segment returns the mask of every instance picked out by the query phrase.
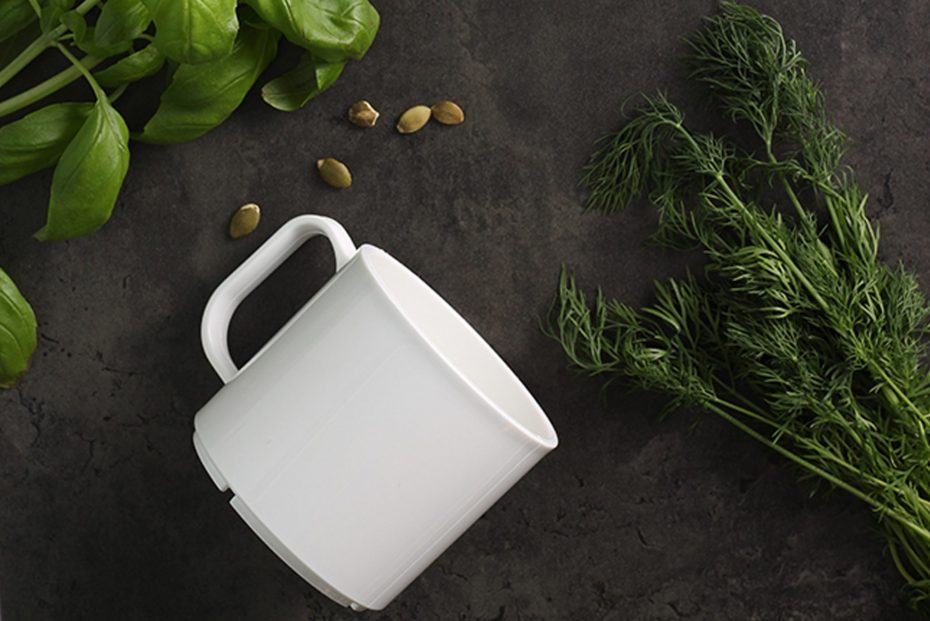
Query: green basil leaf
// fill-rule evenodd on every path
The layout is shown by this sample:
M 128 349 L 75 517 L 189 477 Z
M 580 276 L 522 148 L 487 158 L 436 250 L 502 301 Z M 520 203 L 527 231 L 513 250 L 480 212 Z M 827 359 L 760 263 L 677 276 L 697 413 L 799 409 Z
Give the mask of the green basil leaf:
M 64 13 L 60 16 L 59 21 L 69 29 L 74 36 L 74 42 L 79 43 L 83 41 L 87 33 L 87 25 L 84 16 L 76 11 L 71 10 Z
M 0 269 L 0 387 L 7 388 L 14 386 L 29 367 L 32 356 L 36 346 L 36 320 L 33 310 L 7 273 Z
M 87 54 L 99 58 L 105 58 L 127 52 L 132 51 L 132 42 L 128 41 L 106 46 L 101 46 L 96 44 L 93 34 L 94 27 L 87 27 L 87 34 L 83 40 L 76 45 Z
M 132 42 L 128 41 L 105 46 L 96 45 L 93 34 L 94 28 L 88 26 L 86 35 L 81 41 L 76 43 L 77 47 L 87 54 L 100 58 L 105 58 L 132 50 Z
M 279 30 L 287 39 L 312 53 L 315 57 L 334 62 L 349 58 L 360 59 L 369 48 L 378 30 L 380 18 L 378 13 L 368 0 L 244 0 L 246 4 L 253 7 L 263 20 Z
M 27 175 L 53 165 L 61 156 L 68 145 L 80 129 L 93 107 L 92 103 L 60 103 L 46 106 L 14 122 L 0 128 L 0 185 L 12 182 Z
M 59 21 L 69 29 L 73 36 L 73 43 L 80 49 L 90 55 L 103 58 L 130 50 L 133 42 L 129 40 L 103 46 L 95 43 L 95 31 L 94 27 L 87 26 L 84 16 L 73 10 L 60 15 Z
M 233 46 L 239 25 L 236 14 L 236 0 L 143 0 L 150 12 L 156 24 L 155 43 L 166 57 L 188 64 L 195 64 L 215 61 L 229 54 Z
M 4 40 L 0 41 L 0 67 L 4 67 L 18 55 L 41 34 L 38 23 L 34 21 L 15 34 Z
M 12 37 L 21 31 L 38 17 L 36 15 L 28 0 L 3 0 L 0 4 L 0 41 L 4 41 Z
M 343 71 L 346 61 L 334 62 L 328 62 L 321 59 L 316 59 L 306 51 L 301 57 L 296 67 L 279 77 L 265 84 L 261 92 L 262 98 L 270 105 L 278 110 L 293 111 L 303 107 L 307 102 L 327 89 L 336 81 Z
M 94 74 L 98 83 L 105 87 L 115 87 L 134 82 L 153 75 L 159 71 L 163 65 L 165 60 L 164 56 L 153 44 L 148 46 L 121 59 L 112 65 Z
M 42 8 L 40 23 L 42 31 L 47 32 L 55 28 L 59 25 L 61 16 L 71 9 L 75 0 L 48 0 Z
M 142 141 L 160 144 L 179 143 L 197 138 L 224 121 L 240 104 L 254 83 L 276 54 L 279 33 L 270 29 L 259 30 L 243 25 L 230 55 L 220 60 L 209 63 L 194 65 L 181 64 L 174 73 L 170 84 L 162 95 L 159 108 L 145 126 L 142 133 L 134 137 Z
M 104 47 L 111 46 L 122 43 L 131 42 L 146 30 L 151 21 L 151 15 L 142 0 L 108 0 L 103 7 L 95 25 L 94 34 L 94 42 L 97 46 Z
M 35 235 L 39 240 L 65 239 L 94 232 L 109 219 L 129 164 L 128 130 L 122 118 L 105 98 L 98 98 L 88 117 L 63 153 L 53 174 L 50 199 L 46 225 Z

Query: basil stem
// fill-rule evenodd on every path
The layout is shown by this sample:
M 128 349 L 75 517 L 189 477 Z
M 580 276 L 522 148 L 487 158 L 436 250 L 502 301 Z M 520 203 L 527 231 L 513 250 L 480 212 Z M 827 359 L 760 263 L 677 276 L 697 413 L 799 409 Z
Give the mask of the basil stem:
M 42 99 L 78 79 L 82 76 L 81 70 L 76 66 L 72 65 L 41 83 L 15 96 L 0 102 L 0 117 L 13 113 Z M 89 55 L 79 61 L 80 65 L 87 69 L 91 69 L 103 60 Z
M 106 94 L 85 65 L 72 54 L 67 49 L 63 44 L 55 43 L 58 49 L 72 64 L 75 69 L 85 78 L 91 87 L 98 101 L 107 99 Z M 98 62 L 100 60 L 93 57 L 88 57 Z
M 54 46 L 60 37 L 68 31 L 64 24 L 59 26 L 41 35 L 26 48 L 6 66 L 0 69 L 0 88 L 4 85 L 49 47 Z M 101 1 L 99 0 L 85 0 L 74 10 L 83 16 Z

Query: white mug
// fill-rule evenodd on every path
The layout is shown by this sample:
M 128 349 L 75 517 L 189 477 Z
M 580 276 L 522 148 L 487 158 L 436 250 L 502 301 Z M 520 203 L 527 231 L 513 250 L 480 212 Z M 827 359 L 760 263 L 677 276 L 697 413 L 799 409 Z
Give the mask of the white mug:
M 301 577 L 333 600 L 357 610 L 381 610 L 558 443 L 556 433 L 543 411 L 510 369 L 466 321 L 416 275 L 384 251 L 367 244 L 357 249 L 341 225 L 326 217 L 305 214 L 287 222 L 217 288 L 205 308 L 202 325 L 203 351 L 225 384 L 195 417 L 193 441 L 197 453 L 217 488 L 234 492 L 231 505 L 260 538 Z M 230 359 L 227 343 L 228 323 L 238 303 L 308 238 L 324 235 L 334 248 L 337 274 L 240 370 Z

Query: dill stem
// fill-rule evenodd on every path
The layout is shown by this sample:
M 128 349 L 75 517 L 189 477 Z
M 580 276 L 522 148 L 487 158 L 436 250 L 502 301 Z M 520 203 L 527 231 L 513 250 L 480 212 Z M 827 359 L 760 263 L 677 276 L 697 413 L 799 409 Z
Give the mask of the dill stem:
M 824 203 L 833 225 L 833 231 L 836 236 L 839 243 L 842 247 L 847 248 L 845 234 L 841 225 L 839 219 L 834 202 L 837 199 L 833 199 L 828 194 L 825 198 Z
M 916 421 L 920 427 L 926 443 L 926 429 L 924 425 L 924 418 L 927 414 L 922 412 L 900 388 L 897 384 L 882 368 L 875 365 L 870 361 L 870 367 L 874 366 L 874 370 L 897 396 L 917 415 Z
M 742 412 L 743 408 L 716 398 L 713 402 L 704 403 L 704 407 L 713 412 L 738 428 L 751 437 L 762 443 L 797 465 L 822 478 L 873 507 L 881 515 L 891 517 L 902 526 L 919 536 L 930 544 L 930 531 L 915 523 L 906 516 L 876 500 L 854 486 L 826 471 L 760 433 L 729 412 L 725 408 L 731 409 L 737 412 Z
M 908 581 L 912 583 L 917 582 L 905 568 L 897 549 L 896 545 L 900 545 L 903 549 L 906 560 L 910 563 L 912 568 L 916 570 L 925 576 L 930 575 L 930 569 L 913 548 L 907 537 L 903 536 L 901 532 L 897 531 L 898 526 L 893 524 L 888 524 L 887 527 L 897 535 L 897 542 L 890 539 L 889 542 L 893 557 L 898 568 Z
M 778 173 L 783 187 L 791 202 L 795 208 L 799 216 L 802 216 L 807 212 L 802 206 L 792 186 L 783 173 Z M 831 218 L 835 215 L 831 211 Z
M 902 562 L 899 555 L 896 544 L 893 540 L 889 539 L 889 549 L 894 563 L 899 572 L 905 579 L 909 583 L 914 583 L 918 581 L 907 571 Z
M 797 445 L 818 453 L 824 458 L 843 468 L 851 474 L 862 478 L 879 488 L 887 487 L 887 482 L 865 473 L 848 462 L 831 452 L 824 452 L 804 438 L 799 436 L 792 431 L 777 424 L 770 418 L 766 417 L 758 408 L 743 395 L 738 392 L 731 386 L 713 378 L 714 385 L 724 389 L 733 397 L 744 403 L 746 407 L 740 406 L 734 403 L 721 400 L 719 402 L 734 411 L 752 419 L 757 422 L 777 430 L 781 430 L 784 435 Z M 833 408 L 833 413 L 840 414 Z M 921 499 L 925 504 L 927 501 Z
M 794 189 L 783 172 L 778 171 L 778 176 L 782 186 L 799 216 L 803 217 L 806 211 L 801 204 L 799 199 Z M 825 204 L 832 223 L 834 231 L 841 246 L 846 248 L 846 239 L 837 214 L 835 206 L 830 200 L 826 200 Z M 778 165 L 779 161 L 775 156 L 771 148 L 771 139 L 767 139 L 766 146 L 767 155 L 770 163 Z
M 909 562 L 920 571 L 922 575 L 930 575 L 930 569 L 927 565 L 910 545 L 906 538 L 900 537 L 899 539 L 902 543 Z
M 790 184 L 783 172 L 779 171 L 777 174 L 785 191 L 800 218 L 803 217 L 806 212 L 793 188 Z M 770 135 L 765 138 L 766 152 L 770 163 L 774 164 L 778 164 L 778 160 L 774 155 L 772 148 L 772 137 Z M 831 217 L 834 216 L 831 209 Z

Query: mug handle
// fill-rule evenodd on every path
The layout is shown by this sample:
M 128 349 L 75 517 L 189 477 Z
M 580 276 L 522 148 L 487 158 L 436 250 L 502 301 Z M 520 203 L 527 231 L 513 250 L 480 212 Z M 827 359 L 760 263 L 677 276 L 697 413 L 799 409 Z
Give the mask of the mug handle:
M 280 228 L 218 286 L 208 301 L 204 311 L 201 327 L 202 346 L 208 360 L 224 383 L 231 381 L 239 371 L 229 355 L 227 336 L 229 323 L 236 308 L 246 296 L 250 293 L 299 247 L 310 238 L 320 235 L 325 236 L 331 244 L 335 255 L 336 271 L 340 270 L 355 254 L 357 250 L 349 235 L 341 225 L 331 218 L 314 215 L 303 215 L 291 219 Z

